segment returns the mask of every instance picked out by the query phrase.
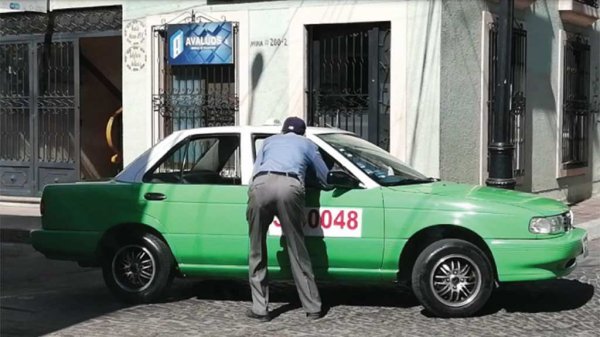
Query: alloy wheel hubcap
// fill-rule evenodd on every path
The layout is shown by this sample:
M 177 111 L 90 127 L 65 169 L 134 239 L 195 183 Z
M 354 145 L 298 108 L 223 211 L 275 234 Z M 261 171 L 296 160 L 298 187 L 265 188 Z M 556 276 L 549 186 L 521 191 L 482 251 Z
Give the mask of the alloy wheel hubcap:
M 156 271 L 156 264 L 154 258 L 147 248 L 139 245 L 127 245 L 118 250 L 113 259 L 112 264 L 112 271 L 116 282 L 123 290 L 130 292 L 141 292 L 148 288 L 151 284 L 155 277 Z
M 452 307 L 458 307 L 466 305 L 472 302 L 480 292 L 482 283 L 481 272 L 476 264 L 469 257 L 459 254 L 454 254 L 445 257 L 437 262 L 433 269 L 430 280 L 430 286 L 436 299 L 446 305 Z

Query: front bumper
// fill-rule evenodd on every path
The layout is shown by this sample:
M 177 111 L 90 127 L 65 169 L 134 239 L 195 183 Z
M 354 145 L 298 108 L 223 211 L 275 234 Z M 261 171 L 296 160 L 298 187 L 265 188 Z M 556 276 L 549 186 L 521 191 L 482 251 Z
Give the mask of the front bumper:
M 587 242 L 587 232 L 582 229 L 576 228 L 561 236 L 545 239 L 515 240 L 499 240 L 491 239 L 486 241 L 495 260 L 499 282 L 518 281 L 528 281 L 550 279 L 564 276 L 572 272 L 577 264 L 576 259 L 584 254 L 585 242 Z
M 31 239 L 33 247 L 50 259 L 79 261 L 83 261 L 87 262 L 95 260 L 98 244 L 103 233 L 88 231 L 75 231 L 45 230 L 36 230 L 31 233 Z

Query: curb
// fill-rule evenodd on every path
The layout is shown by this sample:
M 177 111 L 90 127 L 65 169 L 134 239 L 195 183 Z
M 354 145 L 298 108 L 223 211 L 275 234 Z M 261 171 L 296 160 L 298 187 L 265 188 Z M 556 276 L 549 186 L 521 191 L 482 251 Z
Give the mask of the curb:
M 42 198 L 38 197 L 26 197 L 8 196 L 0 195 L 0 202 L 16 203 L 25 204 L 39 204 Z
M 30 238 L 32 230 L 41 229 L 41 218 L 37 216 L 7 215 L 0 215 L 0 242 L 15 243 L 31 243 Z M 6 224 L 11 224 L 7 228 Z
M 12 228 L 0 228 L 0 242 L 5 243 L 14 243 L 31 244 L 31 230 L 18 229 Z

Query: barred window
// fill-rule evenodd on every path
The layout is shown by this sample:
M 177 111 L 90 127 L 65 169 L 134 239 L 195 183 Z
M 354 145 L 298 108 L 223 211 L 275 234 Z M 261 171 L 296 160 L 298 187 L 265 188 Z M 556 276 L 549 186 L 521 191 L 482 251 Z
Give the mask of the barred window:
M 168 51 L 166 32 L 163 26 L 154 27 L 153 55 L 156 55 L 152 70 L 158 74 L 158 83 L 154 86 L 152 104 L 154 113 L 158 115 L 158 126 L 157 130 L 159 139 L 167 136 L 175 131 L 201 127 L 234 125 L 239 107 L 239 103 L 235 82 L 236 76 L 234 64 L 218 65 L 171 65 L 167 63 Z
M 512 68 L 511 81 L 512 79 L 512 95 L 510 111 L 510 137 L 511 141 L 514 146 L 513 163 L 513 175 L 517 177 L 525 175 L 525 154 L 526 90 L 527 37 L 527 33 L 522 24 L 516 24 L 513 26 L 512 49 L 512 54 L 511 58 Z M 490 25 L 489 34 L 489 55 L 488 110 L 490 113 L 490 118 L 488 118 L 488 143 L 492 141 L 493 120 L 494 104 L 496 97 L 496 81 L 498 70 L 498 27 L 495 22 Z M 488 155 L 488 168 L 490 167 Z
M 563 82 L 562 146 L 562 169 L 570 169 L 588 166 L 588 160 L 590 105 L 590 45 L 587 39 L 578 34 L 567 33 L 567 38 L 564 47 Z

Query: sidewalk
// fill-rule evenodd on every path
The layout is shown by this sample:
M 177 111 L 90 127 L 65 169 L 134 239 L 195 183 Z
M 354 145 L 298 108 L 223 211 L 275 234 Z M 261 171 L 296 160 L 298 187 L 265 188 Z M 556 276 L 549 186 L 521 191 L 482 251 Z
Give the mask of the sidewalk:
M 0 201 L 0 242 L 15 242 L 20 243 L 25 242 L 29 242 L 30 231 L 32 230 L 41 228 L 41 218 L 39 204 L 28 200 L 25 202 L 16 202 Z
M 29 242 L 30 231 L 41 228 L 41 222 L 39 204 L 28 200 L 27 202 L 16 202 L 0 201 L 0 242 Z M 592 240 L 600 237 L 600 194 L 589 199 L 574 205 L 571 208 L 574 214 L 575 226 L 588 230 L 588 239 Z
M 600 237 L 600 195 L 595 195 L 595 196 L 577 204 L 571 206 L 574 216 L 574 226 L 586 229 L 588 233 L 588 239 L 592 240 Z

